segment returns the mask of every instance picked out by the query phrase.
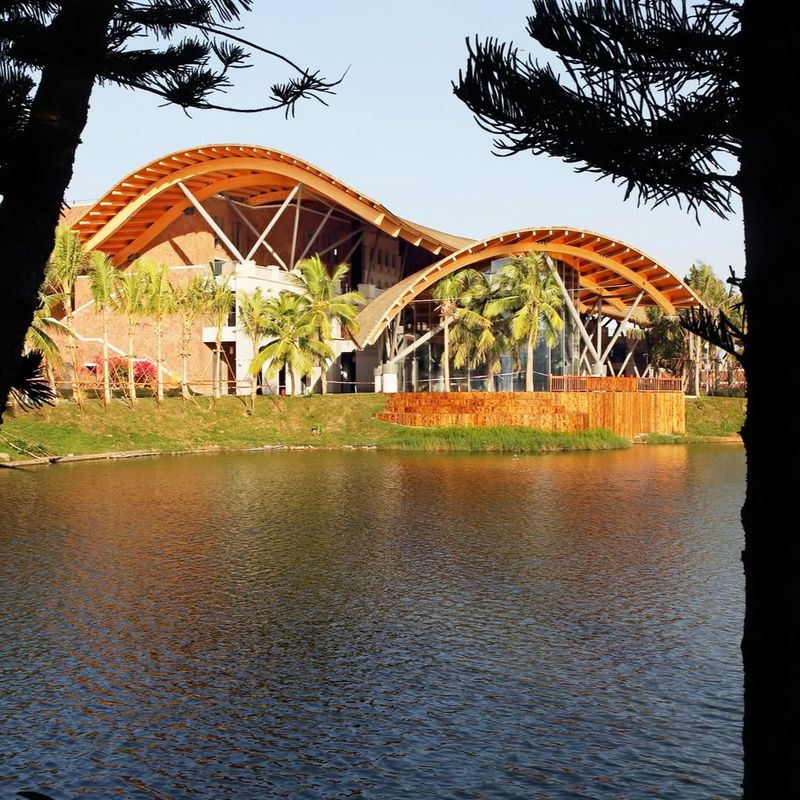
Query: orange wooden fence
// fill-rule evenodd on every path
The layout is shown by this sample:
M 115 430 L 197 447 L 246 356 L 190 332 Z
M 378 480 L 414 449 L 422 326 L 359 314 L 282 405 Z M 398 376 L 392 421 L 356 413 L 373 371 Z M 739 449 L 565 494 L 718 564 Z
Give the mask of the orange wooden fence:
M 493 426 L 521 426 L 547 430 L 570 432 L 595 428 L 606 428 L 619 435 L 631 438 L 641 433 L 679 433 L 685 431 L 684 396 L 682 392 L 596 391 L 551 392 L 429 393 L 401 393 L 389 395 L 386 409 L 378 415 L 378 419 L 404 425 L 429 427 L 452 426 L 486 427 Z

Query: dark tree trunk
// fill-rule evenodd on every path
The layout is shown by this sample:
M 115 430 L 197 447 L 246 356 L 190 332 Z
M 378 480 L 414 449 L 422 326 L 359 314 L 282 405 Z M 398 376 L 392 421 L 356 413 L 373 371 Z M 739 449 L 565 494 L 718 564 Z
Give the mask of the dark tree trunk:
M 798 372 L 787 368 L 785 353 L 797 338 L 797 318 L 790 305 L 797 270 L 793 253 L 800 217 L 800 171 L 794 115 L 800 99 L 796 60 L 800 10 L 798 4 L 746 0 L 742 24 L 743 65 L 741 182 L 746 240 L 746 275 L 742 290 L 748 317 L 748 338 L 743 361 L 747 379 L 747 415 L 743 433 L 747 456 L 747 492 L 742 514 L 745 537 L 746 612 L 742 650 L 745 674 L 744 765 L 744 799 L 788 797 L 800 787 L 800 694 L 798 690 L 796 653 L 800 644 L 800 535 L 797 524 L 796 497 L 800 480 L 800 416 L 797 412 Z
M 71 179 L 76 150 L 87 119 L 90 97 L 100 61 L 106 49 L 106 30 L 113 11 L 113 3 L 107 0 L 66 3 L 51 25 L 51 61 L 43 71 L 34 97 L 29 121 L 17 144 L 13 160 L 3 178 L 3 200 L 0 206 L 0 239 L 4 244 L 4 278 L 0 301 L 0 418 L 16 375 L 25 336 L 37 304 L 37 292 L 43 280 L 45 266 L 51 251 L 65 191 Z

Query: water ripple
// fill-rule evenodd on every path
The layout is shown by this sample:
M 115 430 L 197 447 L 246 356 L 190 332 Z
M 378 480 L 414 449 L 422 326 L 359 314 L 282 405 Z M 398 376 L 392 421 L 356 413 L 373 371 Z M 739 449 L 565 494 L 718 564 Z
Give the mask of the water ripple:
M 740 778 L 741 672 L 738 645 L 742 617 L 741 534 L 738 518 L 745 462 L 738 447 L 638 447 L 626 452 L 525 458 L 364 453 L 280 453 L 181 458 L 111 464 L 60 465 L 56 470 L 0 473 L 0 732 L 0 786 L 7 794 L 33 787 L 59 798 L 531 798 L 735 798 Z

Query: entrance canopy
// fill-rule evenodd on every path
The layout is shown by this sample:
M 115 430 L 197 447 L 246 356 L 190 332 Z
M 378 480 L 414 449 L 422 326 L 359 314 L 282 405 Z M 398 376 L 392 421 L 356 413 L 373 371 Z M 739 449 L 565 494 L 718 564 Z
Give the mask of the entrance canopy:
M 466 267 L 485 269 L 494 260 L 528 252 L 544 253 L 567 264 L 575 270 L 579 278 L 578 305 L 581 312 L 587 311 L 600 300 L 604 314 L 621 318 L 627 315 L 632 305 L 659 307 L 668 315 L 674 315 L 678 309 L 701 304 L 699 299 L 683 282 L 655 260 L 631 246 L 599 234 L 574 228 L 560 227 L 544 229 L 524 229 L 499 235 L 469 244 L 399 282 L 378 297 L 359 313 L 357 340 L 361 348 L 375 343 L 386 328 L 404 308 L 444 276 Z

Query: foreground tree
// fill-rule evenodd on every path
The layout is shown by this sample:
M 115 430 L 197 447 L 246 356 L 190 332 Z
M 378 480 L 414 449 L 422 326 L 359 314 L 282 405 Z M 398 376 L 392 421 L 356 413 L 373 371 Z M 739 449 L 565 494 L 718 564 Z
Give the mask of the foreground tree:
M 459 270 L 440 279 L 433 287 L 431 293 L 434 299 L 439 301 L 438 309 L 443 330 L 444 351 L 442 357 L 444 388 L 445 393 L 450 391 L 450 364 L 451 360 L 450 347 L 450 327 L 454 320 L 459 308 L 459 298 L 469 285 L 471 270 Z
M 784 352 L 775 342 L 791 343 L 797 335 L 795 316 L 786 313 L 790 263 L 800 206 L 796 190 L 800 177 L 794 117 L 800 98 L 796 53 L 800 37 L 800 4 L 764 0 L 707 0 L 691 5 L 670 0 L 594 0 L 578 3 L 536 0 L 527 30 L 540 44 L 554 52 L 564 68 L 564 81 L 550 68 L 521 58 L 517 50 L 492 40 L 475 44 L 455 90 L 487 129 L 496 134 L 500 151 L 548 153 L 580 165 L 577 169 L 610 176 L 646 202 L 660 203 L 676 198 L 693 210 L 703 206 L 723 215 L 730 211 L 732 192 L 740 192 L 744 215 L 746 270 L 741 286 L 747 329 L 722 315 L 716 321 L 700 314 L 695 326 L 729 352 L 744 341 L 742 360 L 747 380 L 747 417 L 742 433 L 747 453 L 747 489 L 742 515 L 745 538 L 746 609 L 742 647 L 745 681 L 743 797 L 750 800 L 783 796 L 800 783 L 800 698 L 796 678 L 796 653 L 800 645 L 800 540 L 794 527 L 794 497 L 800 478 L 800 419 L 794 406 L 800 380 L 795 371 L 786 371 Z M 781 420 L 783 451 L 774 447 L 774 420 Z M 739 172 L 724 172 L 738 160 Z
M 241 39 L 230 25 L 252 6 L 252 0 L 183 0 L 171 3 L 160 0 L 14 0 L 0 4 L 0 196 L 0 235 L 5 244 L 6 277 L 0 299 L 0 422 L 11 385 L 25 376 L 18 374 L 24 338 L 33 315 L 66 189 L 70 182 L 76 150 L 86 123 L 92 90 L 99 83 L 110 83 L 147 92 L 184 108 L 254 111 L 281 109 L 293 114 L 296 102 L 307 96 L 322 100 L 338 82 L 325 81 L 318 73 L 297 66 L 284 56 Z M 246 65 L 251 51 L 279 59 L 292 74 L 288 81 L 272 85 L 269 100 L 260 108 L 239 109 L 214 103 L 215 94 L 229 88 L 231 71 Z
M 73 332 L 62 322 L 53 317 L 53 310 L 58 301 L 58 296 L 41 294 L 39 306 L 34 314 L 33 320 L 26 336 L 25 345 L 25 353 L 35 351 L 41 353 L 43 364 L 51 394 L 55 397 L 57 393 L 55 378 L 55 370 L 65 367 L 64 360 L 53 334 L 71 338 Z
M 137 400 L 136 377 L 135 334 L 140 319 L 144 316 L 146 309 L 145 305 L 147 290 L 147 278 L 142 261 L 135 261 L 127 271 L 117 273 L 116 282 L 113 298 L 113 307 L 116 312 L 121 314 L 126 318 L 127 328 L 127 375 L 128 391 L 131 407 L 135 407 Z
M 257 288 L 251 293 L 242 292 L 237 294 L 238 304 L 238 322 L 244 334 L 250 341 L 254 355 L 258 353 L 260 344 L 268 334 L 267 319 L 269 311 L 268 298 L 261 294 L 261 288 Z M 258 373 L 251 372 L 251 413 L 255 413 L 258 384 Z
M 46 277 L 47 288 L 51 294 L 57 297 L 64 310 L 64 323 L 71 331 L 74 327 L 73 315 L 74 307 L 74 289 L 78 276 L 87 268 L 88 260 L 77 232 L 62 226 L 57 229 L 54 247 L 47 264 Z M 82 394 L 79 371 L 77 341 L 72 337 L 67 341 L 70 352 L 70 371 L 73 400 L 78 404 L 82 405 Z
M 560 289 L 553 275 L 553 267 L 540 253 L 526 253 L 512 257 L 498 272 L 498 298 L 488 306 L 491 314 L 506 312 L 511 313 L 510 328 L 511 339 L 517 346 L 524 345 L 526 350 L 526 392 L 534 391 L 534 353 L 542 337 L 548 348 L 553 348 L 558 340 L 558 333 L 564 326 L 560 313 L 563 302 Z
M 176 301 L 173 287 L 169 280 L 169 267 L 165 264 L 144 263 L 144 275 L 145 287 L 143 300 L 144 314 L 153 320 L 156 345 L 156 372 L 157 402 L 160 406 L 164 402 L 163 355 L 163 330 L 165 321 L 176 312 Z
M 174 288 L 176 312 L 181 322 L 181 392 L 183 401 L 190 399 L 191 395 L 188 378 L 190 347 L 195 325 L 198 319 L 208 313 L 210 300 L 213 293 L 213 277 L 206 275 L 194 275 L 189 282 Z
M 266 365 L 268 378 L 274 378 L 282 368 L 286 370 L 291 395 L 297 395 L 297 383 L 309 374 L 315 364 L 333 357 L 333 352 L 327 344 L 319 340 L 306 302 L 302 296 L 293 292 L 283 291 L 278 295 L 266 299 L 262 326 L 266 333 L 267 343 L 254 358 L 249 369 L 251 375 L 257 375 Z
M 339 264 L 330 272 L 319 256 L 315 255 L 297 263 L 296 268 L 297 272 L 290 275 L 290 279 L 305 301 L 309 317 L 309 322 L 314 329 L 318 340 L 330 347 L 333 335 L 332 322 L 337 322 L 343 331 L 357 332 L 356 318 L 358 307 L 367 301 L 358 290 L 339 294 L 341 282 L 349 271 L 349 265 L 345 263 Z M 327 370 L 330 357 L 326 356 L 318 362 L 321 373 L 321 384 L 322 394 L 327 394 Z
M 215 343 L 212 384 L 212 407 L 216 408 L 216 402 L 222 392 L 222 377 L 224 360 L 222 342 L 223 330 L 228 324 L 231 311 L 235 309 L 235 295 L 229 284 L 232 275 L 228 274 L 218 282 L 212 278 L 207 282 L 208 294 L 205 312 L 210 318 L 215 331 Z
M 96 309 L 102 314 L 102 352 L 103 394 L 104 404 L 107 409 L 110 404 L 112 398 L 109 371 L 109 349 L 108 345 L 109 331 L 109 314 L 112 309 L 115 290 L 117 283 L 118 272 L 108 257 L 100 251 L 95 251 L 90 254 L 89 283 Z

